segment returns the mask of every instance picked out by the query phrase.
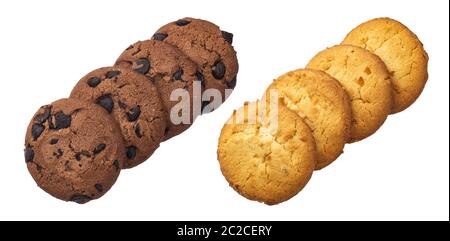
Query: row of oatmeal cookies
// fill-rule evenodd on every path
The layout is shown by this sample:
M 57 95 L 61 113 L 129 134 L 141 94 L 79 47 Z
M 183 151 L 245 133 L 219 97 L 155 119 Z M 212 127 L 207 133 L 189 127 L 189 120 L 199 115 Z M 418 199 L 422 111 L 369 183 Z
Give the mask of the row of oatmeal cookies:
M 112 187 L 119 175 L 121 169 L 135 167 L 149 158 L 161 143 L 183 132 L 189 127 L 199 114 L 213 111 L 220 105 L 235 86 L 238 69 L 238 61 L 232 44 L 233 34 L 221 30 L 217 25 L 204 20 L 189 18 L 184 18 L 168 24 L 160 28 L 151 39 L 137 42 L 126 49 L 119 57 L 113 67 L 104 67 L 90 72 L 79 81 L 73 89 L 69 98 L 56 101 L 39 109 L 32 119 L 27 130 L 25 142 L 25 160 L 29 171 L 39 187 L 51 195 L 62 200 L 71 201 L 82 204 L 102 196 Z M 220 98 L 213 104 L 210 98 Z M 205 96 L 206 91 L 211 94 Z
M 345 144 L 362 140 L 375 133 L 384 122 L 389 114 L 400 112 L 410 106 L 418 97 L 422 91 L 428 78 L 427 71 L 428 56 L 416 35 L 400 22 L 387 18 L 377 18 L 361 24 L 351 31 L 340 44 L 322 51 L 312 58 L 305 68 L 289 72 L 276 79 L 268 88 L 261 101 L 245 104 L 243 108 L 235 111 L 222 130 L 218 148 L 218 157 L 223 175 L 234 189 L 246 198 L 270 204 L 275 204 L 288 200 L 299 192 L 309 180 L 314 170 L 322 169 L 337 159 L 343 151 Z

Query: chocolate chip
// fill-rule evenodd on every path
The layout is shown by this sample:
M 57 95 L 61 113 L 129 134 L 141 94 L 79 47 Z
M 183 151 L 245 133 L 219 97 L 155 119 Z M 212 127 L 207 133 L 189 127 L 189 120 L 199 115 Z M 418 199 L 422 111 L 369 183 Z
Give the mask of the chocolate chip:
M 103 186 L 100 184 L 95 184 L 95 188 L 98 192 L 102 192 L 103 190 Z
M 136 147 L 134 146 L 129 146 L 128 148 L 127 146 L 126 153 L 127 158 L 132 160 L 133 159 L 136 157 Z
M 38 172 L 41 172 L 43 168 L 43 167 L 38 164 L 36 164 L 36 168 Z
M 91 78 L 87 81 L 87 83 L 88 85 L 93 88 L 97 86 L 99 83 L 100 85 L 101 79 L 97 77 L 93 77 Z
M 63 155 L 63 151 L 62 150 L 58 148 L 56 153 L 55 151 L 53 154 L 55 157 L 56 155 L 57 160 L 58 159 Z
M 133 48 L 135 46 L 131 45 L 125 49 L 128 50 L 129 50 Z
M 31 146 L 29 144 L 25 149 L 25 161 L 26 163 L 31 162 L 33 161 L 34 157 L 34 152 Z
M 32 134 L 33 140 L 37 140 L 37 138 L 41 135 L 45 128 L 42 124 L 33 124 L 32 127 L 32 132 L 31 130 Z
M 96 103 L 101 106 L 110 113 L 112 112 L 114 105 L 114 103 L 112 99 L 109 95 L 105 95 L 103 96 L 99 96 L 101 97 L 97 98 Z
M 114 160 L 113 164 L 116 168 L 116 171 L 118 171 L 122 168 L 120 168 L 120 164 L 119 160 Z
M 55 128 L 57 129 L 61 129 L 69 127 L 71 123 L 71 116 L 69 115 L 65 115 L 62 111 L 55 113 Z
M 183 69 L 179 68 L 179 69 L 175 71 L 172 75 L 172 78 L 176 80 L 182 80 L 182 76 L 184 72 Z
M 137 68 L 134 68 L 135 71 L 142 74 L 147 74 L 150 69 L 151 65 L 148 59 L 146 58 L 141 58 L 136 61 Z
M 76 194 L 71 197 L 70 201 L 80 204 L 84 204 L 92 200 L 89 196 L 83 195 L 78 195 Z
M 140 125 L 138 124 L 137 123 L 134 129 L 135 133 L 138 138 L 141 138 L 142 137 L 141 128 L 140 130 Z
M 99 153 L 105 149 L 106 148 L 106 144 L 101 143 L 101 144 L 98 145 L 94 150 L 94 152 L 93 150 L 94 155 Z
M 108 71 L 105 76 L 107 77 L 105 78 L 112 78 L 117 76 L 121 74 L 121 72 L 119 71 Z
M 52 145 L 57 144 L 59 140 L 55 138 L 54 138 L 50 140 L 50 144 Z
M 51 108 L 50 108 L 46 106 L 45 108 L 44 106 L 45 110 L 44 113 L 40 114 L 37 115 L 35 119 L 36 122 L 40 124 L 42 124 L 49 118 L 51 110 Z
M 81 161 L 83 155 L 84 156 L 88 157 L 90 158 L 91 156 L 89 152 L 87 151 L 81 151 L 83 152 L 79 152 L 75 154 L 75 158 L 77 161 Z
M 75 159 L 78 161 L 82 160 L 81 159 L 81 155 L 83 154 L 79 153 L 76 153 L 75 155 Z
M 169 34 L 160 33 L 156 33 L 153 35 L 153 39 L 159 41 L 163 41 L 168 35 Z
M 199 81 L 203 83 L 204 81 L 204 75 L 200 72 L 197 71 L 195 74 L 195 75 L 197 79 L 197 81 Z
M 225 66 L 221 60 L 219 60 L 215 62 L 213 67 L 212 68 L 212 75 L 217 79 L 222 79 L 224 76 L 226 71 L 226 67 Z
M 225 31 L 221 31 L 222 33 L 222 37 L 223 35 L 224 40 L 230 44 L 232 44 L 233 40 L 233 34 Z
M 127 117 L 128 121 L 133 122 L 131 121 L 136 121 L 138 118 L 140 114 L 141 113 L 140 108 L 139 106 L 134 106 L 136 107 L 131 108 L 129 112 L 127 113 Z
M 49 129 L 53 129 L 57 128 L 55 126 L 54 119 L 52 115 L 50 115 L 47 120 L 48 120 L 48 123 Z
M 178 20 L 174 23 L 178 26 L 185 26 L 189 24 L 191 22 L 183 19 L 179 19 L 181 20 Z
M 227 82 L 226 83 L 228 88 L 234 89 L 236 85 L 237 76 L 235 76 L 231 81 Z

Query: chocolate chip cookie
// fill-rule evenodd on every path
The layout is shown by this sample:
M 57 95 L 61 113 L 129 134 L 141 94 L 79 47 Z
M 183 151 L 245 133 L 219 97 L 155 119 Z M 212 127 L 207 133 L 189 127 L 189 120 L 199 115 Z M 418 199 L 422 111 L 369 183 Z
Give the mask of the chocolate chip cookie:
M 100 197 L 108 191 L 117 179 L 125 159 L 125 148 L 119 126 L 103 108 L 87 102 L 73 99 L 61 99 L 39 109 L 32 119 L 28 127 L 25 140 L 25 161 L 29 171 L 38 186 L 51 195 L 62 200 L 76 202 L 81 204 Z
M 205 78 L 205 89 L 217 90 L 221 95 L 220 101 L 212 98 L 206 101 L 213 101 L 203 112 L 208 112 L 217 108 L 226 98 L 229 93 L 225 93 L 225 89 L 233 90 L 236 84 L 236 76 L 238 72 L 238 62 L 236 53 L 231 44 L 233 39 L 233 34 L 223 31 L 221 31 L 219 27 L 207 21 L 198 19 L 188 18 L 184 18 L 168 24 L 160 28 L 153 36 L 153 40 L 163 41 L 175 46 L 195 62 L 198 64 Z M 218 94 L 208 93 L 212 95 Z
M 106 67 L 95 70 L 83 77 L 77 84 L 72 91 L 71 98 L 75 98 L 98 104 L 110 114 L 118 122 L 126 144 L 126 156 L 124 168 L 131 168 L 143 162 L 150 157 L 153 152 L 159 147 L 159 144 L 163 137 L 166 127 L 165 112 L 156 87 L 142 75 L 130 69 L 116 66 L 114 67 Z
M 201 86 L 204 82 L 204 77 L 197 67 L 197 65 L 179 50 L 168 44 L 160 41 L 152 40 L 140 41 L 132 45 L 122 53 L 116 62 L 116 65 L 131 68 L 137 72 L 146 76 L 149 82 L 152 82 L 157 88 L 167 114 L 166 116 L 167 128 L 164 138 L 165 141 L 179 134 L 188 129 L 199 114 L 201 110 Z M 194 91 L 194 85 L 198 87 Z M 174 95 L 172 99 L 170 95 Z

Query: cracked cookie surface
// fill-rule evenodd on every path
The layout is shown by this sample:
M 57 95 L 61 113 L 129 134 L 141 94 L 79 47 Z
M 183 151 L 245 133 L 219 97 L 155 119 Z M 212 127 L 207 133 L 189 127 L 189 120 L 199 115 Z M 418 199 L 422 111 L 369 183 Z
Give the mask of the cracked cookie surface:
M 427 68 L 428 62 L 428 56 L 424 49 L 422 44 L 416 35 L 403 24 L 395 20 L 387 18 L 377 18 L 361 24 L 351 31 L 345 38 L 342 43 L 358 46 L 366 49 L 379 56 L 384 62 L 390 72 L 393 88 L 393 107 L 391 113 L 397 113 L 409 107 L 420 95 L 425 85 L 428 78 Z
M 315 143 L 310 129 L 298 115 L 286 108 L 283 104 L 279 102 L 277 111 L 272 107 L 265 108 L 261 101 L 250 103 L 246 103 L 243 107 L 236 111 L 224 126 L 219 139 L 218 152 L 218 158 L 222 172 L 231 187 L 246 198 L 272 205 L 285 201 L 296 195 L 308 182 L 314 170 L 315 164 Z
M 338 80 L 346 91 L 351 101 L 352 111 L 352 115 L 351 136 L 349 141 L 354 142 L 365 138 L 376 132 L 384 122 L 391 111 L 392 105 L 392 88 L 388 70 L 380 58 L 367 50 L 359 47 L 348 45 L 338 45 L 322 51 L 312 58 L 308 64 L 307 68 L 322 70 Z
M 222 103 L 226 98 L 225 89 L 234 89 L 236 82 L 236 76 L 238 72 L 238 62 L 236 54 L 232 46 L 233 34 L 220 30 L 219 27 L 205 20 L 189 18 L 184 18 L 168 24 L 162 27 L 154 34 L 153 39 L 165 42 L 175 46 L 179 49 L 191 59 L 198 64 L 205 78 L 205 89 L 215 89 L 219 91 L 222 96 Z
M 125 50 L 116 61 L 116 66 L 121 66 L 131 68 L 137 72 L 146 76 L 148 80 L 154 84 L 157 88 L 166 112 L 166 123 L 167 128 L 164 137 L 164 141 L 181 133 L 189 128 L 201 110 L 194 109 L 193 101 L 201 101 L 201 89 L 198 93 L 194 92 L 194 81 L 198 81 L 199 87 L 203 84 L 204 78 L 196 64 L 180 51 L 173 46 L 163 42 L 154 40 L 147 40 L 145 41 L 140 41 L 132 45 Z M 187 103 L 188 105 L 182 106 L 185 113 L 174 113 L 174 115 L 188 117 L 188 120 L 183 122 L 176 122 L 170 118 L 171 112 L 177 110 L 177 106 L 183 103 Z M 189 102 L 182 102 L 179 100 L 171 100 L 170 95 L 176 90 L 184 90 L 190 95 L 184 99 Z
M 73 201 L 81 204 L 100 197 L 106 193 L 116 181 L 125 160 L 124 142 L 117 124 L 106 111 L 96 105 L 83 101 L 71 99 L 61 99 L 49 105 L 43 106 L 35 114 L 28 127 L 25 140 L 25 162 L 30 173 L 38 186 L 54 197 L 67 201 Z
M 164 135 L 166 124 L 166 115 L 156 87 L 142 75 L 130 69 L 116 66 L 114 67 L 106 67 L 95 70 L 83 77 L 72 90 L 71 97 L 94 103 L 104 108 L 119 124 L 125 143 L 126 156 L 124 168 L 130 168 L 138 165 L 148 159 L 151 155 L 158 147 Z
M 349 141 L 351 126 L 351 111 L 350 100 L 347 94 L 338 81 L 324 72 L 318 70 L 306 69 L 299 69 L 287 73 L 279 77 L 269 86 L 264 95 L 270 99 L 270 95 L 271 91 L 281 98 L 288 108 L 296 113 L 301 117 L 305 119 L 306 124 L 311 128 L 316 143 L 317 155 L 317 162 L 316 169 L 320 169 L 332 163 L 343 151 L 344 145 Z

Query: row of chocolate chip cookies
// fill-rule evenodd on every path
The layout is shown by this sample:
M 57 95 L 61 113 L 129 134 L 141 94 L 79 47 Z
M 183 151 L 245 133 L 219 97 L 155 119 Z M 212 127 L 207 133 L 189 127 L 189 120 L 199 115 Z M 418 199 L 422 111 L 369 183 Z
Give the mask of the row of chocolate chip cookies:
M 294 70 L 279 77 L 268 87 L 261 101 L 246 104 L 235 112 L 223 128 L 219 141 L 218 157 L 223 175 L 235 190 L 249 199 L 271 204 L 276 204 L 289 199 L 298 193 L 308 182 L 314 170 L 322 169 L 337 159 L 343 151 L 344 145 L 364 139 L 376 132 L 389 115 L 404 110 L 416 100 L 422 91 L 427 80 L 427 67 L 428 57 L 422 44 L 414 33 L 398 21 L 387 18 L 377 18 L 361 24 L 350 32 L 341 44 L 322 51 L 312 58 L 305 69 Z
M 237 57 L 232 44 L 233 34 L 223 31 L 214 24 L 204 20 L 189 18 L 185 18 L 166 25 L 159 29 L 150 40 L 140 41 L 127 48 L 120 56 L 112 67 L 103 67 L 90 72 L 78 82 L 67 99 L 61 99 L 39 109 L 32 119 L 27 130 L 25 142 L 25 159 L 28 169 L 38 186 L 53 196 L 62 200 L 84 203 L 102 196 L 110 189 L 118 177 L 121 169 L 135 167 L 149 158 L 162 142 L 179 134 L 188 129 L 199 114 L 213 111 L 223 102 L 235 86 L 238 69 Z

